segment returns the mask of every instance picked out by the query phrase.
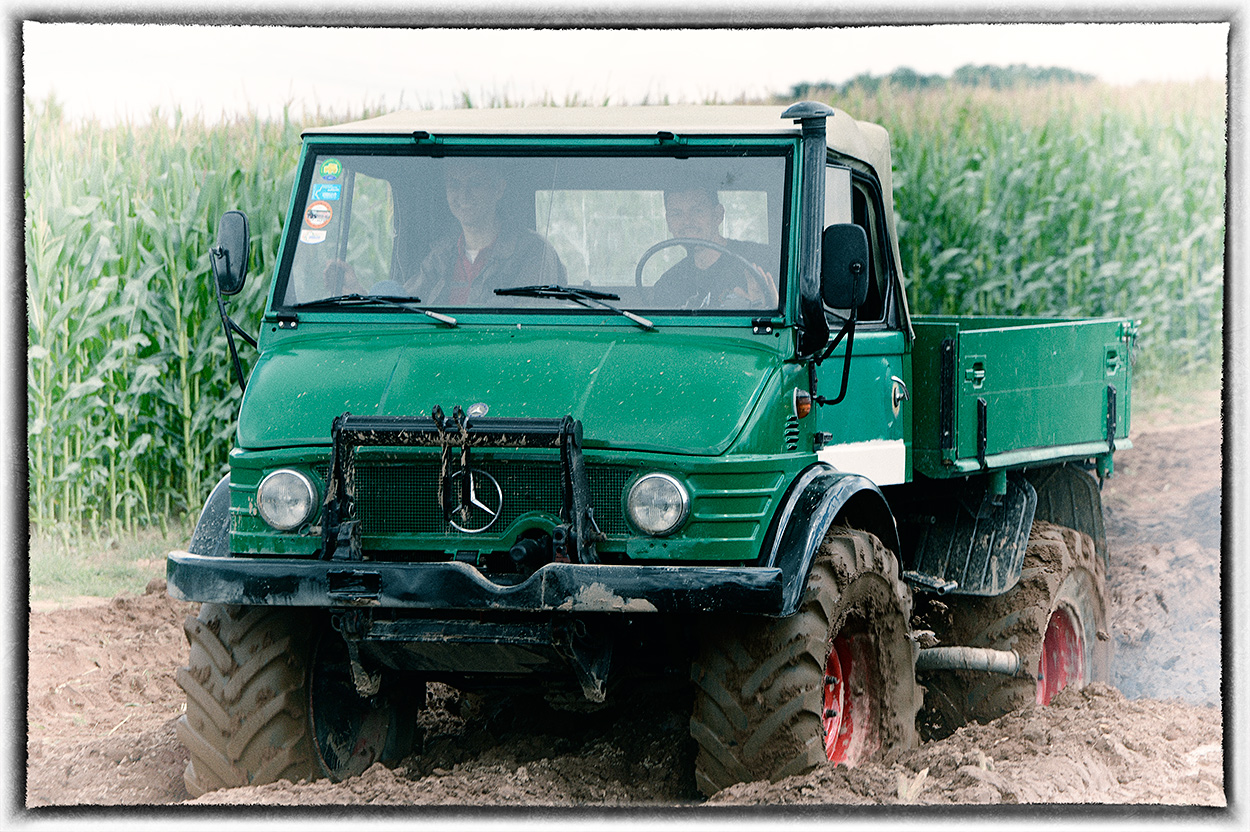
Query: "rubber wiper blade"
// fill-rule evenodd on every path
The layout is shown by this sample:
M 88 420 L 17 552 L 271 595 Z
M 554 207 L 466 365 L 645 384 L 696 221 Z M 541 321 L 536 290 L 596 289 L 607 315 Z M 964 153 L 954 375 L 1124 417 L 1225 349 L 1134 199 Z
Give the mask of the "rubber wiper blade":
M 580 297 L 588 299 L 609 300 L 620 300 L 619 295 L 586 288 L 549 284 L 545 285 L 530 285 L 496 289 L 494 294 L 509 296 L 552 297 Z
M 592 303 L 627 318 L 647 330 L 656 330 L 654 324 L 649 320 L 629 311 L 605 302 L 609 300 L 620 300 L 619 295 L 591 289 L 548 284 L 550 285 L 533 285 L 495 289 L 494 294 L 502 296 L 547 297 L 572 300 L 586 306 Z
M 351 293 L 292 304 L 290 308 L 296 309 L 327 305 L 383 305 L 423 314 L 435 320 L 453 327 L 459 325 L 455 318 L 413 305 L 420 302 L 419 298 L 411 296 L 383 295 L 374 295 Z

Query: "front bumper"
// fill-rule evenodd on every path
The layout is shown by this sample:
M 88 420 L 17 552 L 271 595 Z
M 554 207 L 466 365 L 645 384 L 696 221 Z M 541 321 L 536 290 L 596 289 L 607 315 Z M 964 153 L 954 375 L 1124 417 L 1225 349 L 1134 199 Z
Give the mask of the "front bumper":
M 436 611 L 675 613 L 705 613 L 723 611 L 751 614 L 779 614 L 783 602 L 781 569 L 753 567 L 632 566 L 549 562 L 522 583 L 509 586 L 496 584 L 471 565 L 453 561 L 433 563 L 387 563 L 202 556 L 185 552 L 172 552 L 167 559 L 168 593 L 176 599 L 224 604 L 317 607 L 365 607 Z

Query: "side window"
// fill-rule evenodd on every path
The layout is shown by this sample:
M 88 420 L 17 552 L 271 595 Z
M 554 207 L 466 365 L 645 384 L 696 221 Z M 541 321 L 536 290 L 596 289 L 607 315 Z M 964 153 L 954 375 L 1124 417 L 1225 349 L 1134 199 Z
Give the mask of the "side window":
M 872 192 L 865 183 L 854 178 L 850 169 L 829 164 L 826 168 L 825 225 L 851 222 L 863 228 L 869 241 L 869 267 L 870 281 L 865 304 L 859 309 L 858 319 L 865 323 L 885 320 L 886 259 L 883 254 L 884 231 L 881 227 Z M 835 313 L 842 317 L 846 310 L 839 310 Z
M 870 280 L 865 304 L 859 309 L 859 320 L 866 322 L 883 321 L 885 316 L 886 258 L 883 256 L 884 229 L 881 227 L 872 192 L 861 182 L 855 182 L 852 191 L 852 206 L 853 222 L 865 229 L 869 242 L 869 268 Z
M 835 224 L 852 222 L 851 171 L 847 168 L 828 164 L 826 168 L 826 175 L 824 223 L 825 227 Z

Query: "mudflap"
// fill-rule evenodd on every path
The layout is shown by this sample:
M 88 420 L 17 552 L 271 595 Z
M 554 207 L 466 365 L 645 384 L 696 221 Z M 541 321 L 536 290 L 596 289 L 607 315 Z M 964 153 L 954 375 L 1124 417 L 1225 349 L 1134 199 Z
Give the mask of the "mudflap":
M 960 488 L 945 482 L 924 489 L 924 499 L 914 501 L 897 515 L 904 550 L 912 553 L 911 567 L 902 577 L 914 586 L 932 592 L 994 597 L 1010 589 L 1018 582 L 1037 505 L 1037 492 L 1022 474 L 1007 474 L 1006 494 L 994 495 L 987 477 L 969 481 Z
M 1035 519 L 1049 522 L 1088 534 L 1094 542 L 1095 549 L 1105 569 L 1109 567 L 1109 557 L 1098 481 L 1079 465 L 1074 462 L 1027 471 L 1026 476 L 1039 495 Z

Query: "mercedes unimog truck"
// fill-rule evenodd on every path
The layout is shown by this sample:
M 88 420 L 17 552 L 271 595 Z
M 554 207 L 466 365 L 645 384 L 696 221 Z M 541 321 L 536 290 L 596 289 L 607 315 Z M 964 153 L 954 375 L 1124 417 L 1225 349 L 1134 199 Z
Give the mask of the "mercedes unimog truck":
M 177 677 L 188 699 L 177 733 L 191 754 L 184 778 L 190 793 L 286 779 L 345 778 L 422 750 L 415 722 L 432 682 L 484 697 L 522 688 L 562 705 L 607 703 L 633 686 L 666 685 L 689 696 L 699 790 L 805 772 L 826 760 L 847 765 L 1107 676 L 1110 650 L 1104 582 L 1108 562 L 1098 489 L 1128 437 L 1134 321 L 916 316 L 909 311 L 892 201 L 891 158 L 886 131 L 817 102 L 786 107 L 539 108 L 406 112 L 305 132 L 286 227 L 256 338 L 227 315 L 226 300 L 244 285 L 249 257 L 247 217 L 225 213 L 210 261 L 242 396 L 228 473 L 209 494 L 187 549 L 167 558 L 169 594 L 202 605 L 185 626 L 191 657 Z M 246 379 L 233 336 L 255 342 Z

